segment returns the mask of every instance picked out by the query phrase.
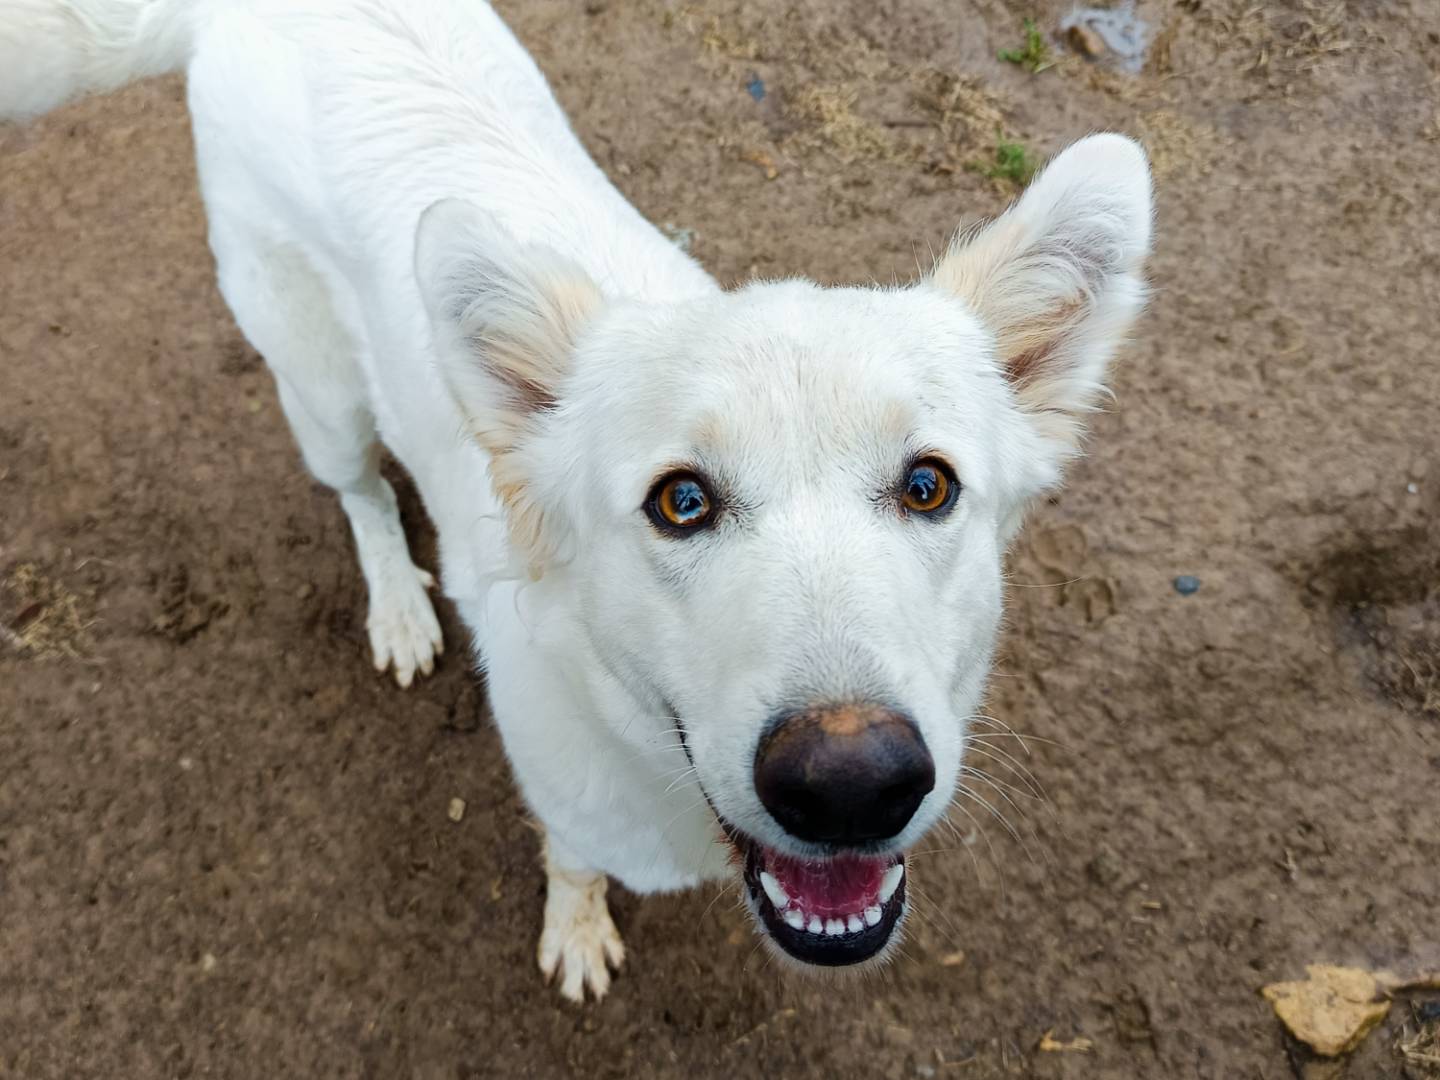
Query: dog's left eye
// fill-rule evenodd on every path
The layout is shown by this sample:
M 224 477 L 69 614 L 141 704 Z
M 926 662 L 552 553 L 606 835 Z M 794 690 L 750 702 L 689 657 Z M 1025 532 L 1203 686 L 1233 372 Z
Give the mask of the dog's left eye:
M 960 485 L 948 465 L 936 458 L 926 458 L 914 463 L 908 470 L 901 493 L 901 503 L 906 511 L 929 516 L 937 516 L 946 512 L 952 507 L 960 489 Z
M 646 505 L 647 512 L 655 524 L 665 531 L 673 533 L 686 532 L 700 528 L 710 521 L 714 512 L 714 501 L 701 478 L 691 473 L 681 471 L 664 478 L 655 486 Z

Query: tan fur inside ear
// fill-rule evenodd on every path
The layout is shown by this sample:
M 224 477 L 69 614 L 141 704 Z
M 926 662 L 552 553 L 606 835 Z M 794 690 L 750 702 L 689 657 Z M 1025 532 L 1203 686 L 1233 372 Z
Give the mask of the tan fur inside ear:
M 933 282 L 963 300 L 995 336 L 997 351 L 1021 407 L 1043 425 L 1046 434 L 1071 443 L 1079 437 L 1079 424 L 1069 413 L 1082 406 L 1066 397 L 1067 383 L 1073 381 L 1074 373 L 1065 369 L 1059 354 L 1091 312 L 1093 295 L 1082 265 L 1066 266 L 1060 254 L 1032 237 L 1025 223 L 1007 215 L 968 238 L 960 237 L 935 267 Z
M 444 199 L 425 209 L 416 228 L 415 275 L 433 328 L 440 371 L 463 416 L 467 432 L 489 454 L 491 483 L 507 515 L 513 548 L 528 560 L 533 577 L 555 556 L 564 522 L 547 521 L 545 493 L 544 420 L 556 408 L 570 373 L 579 337 L 603 303 L 598 287 L 580 266 L 546 246 L 520 241 L 491 216 L 464 200 Z M 552 502 L 549 516 L 562 512 Z
M 994 336 L 998 355 L 1021 408 L 1044 435 L 1072 448 L 1079 436 L 1081 419 L 1100 399 L 1107 364 L 1145 302 L 1146 291 L 1140 273 L 1150 245 L 1152 200 L 1149 172 L 1142 148 L 1120 135 L 1100 134 L 1082 139 L 1057 156 L 1010 209 L 996 220 L 955 241 L 935 267 L 932 283 L 962 300 Z
M 1011 212 L 968 238 L 960 237 L 935 267 L 932 282 L 964 301 L 994 335 L 998 356 L 1019 404 L 1043 435 L 1071 448 L 1079 443 L 1083 418 L 1104 391 L 1101 382 L 1108 357 L 1124 335 L 1143 301 L 1144 287 L 1120 255 L 1103 216 L 1084 227 L 1046 235 Z
M 457 323 L 463 337 L 481 353 L 484 364 L 511 395 L 509 404 L 517 419 L 555 406 L 555 391 L 568 372 L 570 353 L 582 327 L 600 306 L 600 293 L 590 280 L 551 272 L 542 280 L 528 282 L 534 290 L 522 298 L 511 293 L 505 306 L 493 293 L 479 298 L 458 314 Z
M 471 434 L 489 455 L 492 487 L 505 507 L 513 546 L 527 556 L 531 578 L 537 579 L 554 556 L 557 539 L 547 525 L 545 512 L 534 492 L 534 472 L 529 451 L 541 417 L 557 405 L 557 394 L 568 373 L 575 343 L 582 329 L 602 304 L 600 292 L 588 279 L 561 270 L 530 279 L 524 292 L 511 288 L 479 293 L 456 317 L 455 324 L 468 349 L 464 368 L 457 371 L 454 361 L 447 365 Z
M 1041 373 L 1049 354 L 1068 328 L 1083 312 L 1084 283 L 1067 274 L 1069 280 L 1045 281 L 1043 276 L 1056 277 L 1052 266 L 1049 275 L 1035 275 L 1042 280 L 1025 281 L 1026 259 L 1026 230 L 1022 223 L 1002 218 L 970 240 L 958 239 L 934 270 L 934 281 L 967 303 L 995 333 L 998 351 L 1012 381 L 1021 386 Z M 1074 295 L 1050 295 L 1049 284 Z

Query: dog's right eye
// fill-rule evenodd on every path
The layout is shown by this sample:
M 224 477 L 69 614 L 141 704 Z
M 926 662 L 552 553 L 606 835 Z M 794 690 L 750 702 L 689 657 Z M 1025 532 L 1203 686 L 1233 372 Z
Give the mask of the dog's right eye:
M 690 472 L 678 472 L 663 478 L 654 487 L 646 505 L 647 514 L 660 530 L 675 534 L 686 533 L 700 529 L 713 519 L 715 503 L 701 478 Z

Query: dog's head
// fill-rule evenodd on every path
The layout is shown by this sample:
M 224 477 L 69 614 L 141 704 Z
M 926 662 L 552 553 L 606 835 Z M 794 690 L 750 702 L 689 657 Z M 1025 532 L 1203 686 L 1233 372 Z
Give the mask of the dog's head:
M 822 288 L 803 282 L 764 283 L 670 305 L 613 300 L 562 255 L 509 240 L 474 207 L 447 201 L 423 219 L 416 263 L 452 391 L 492 461 L 492 479 L 507 508 L 515 548 L 541 574 L 561 565 L 595 654 L 638 703 L 629 738 L 675 731 L 693 765 L 694 777 L 740 855 L 751 908 L 781 950 L 807 963 L 839 966 L 883 952 L 906 910 L 904 851 L 945 813 L 955 792 L 970 720 L 981 699 L 1001 616 L 1003 552 L 1031 499 L 1057 484 L 1113 353 L 1144 301 L 1139 269 L 1150 245 L 1151 183 L 1143 154 L 1132 141 L 1108 134 L 1085 139 L 1059 156 L 1005 215 L 954 244 L 927 278 L 907 288 Z

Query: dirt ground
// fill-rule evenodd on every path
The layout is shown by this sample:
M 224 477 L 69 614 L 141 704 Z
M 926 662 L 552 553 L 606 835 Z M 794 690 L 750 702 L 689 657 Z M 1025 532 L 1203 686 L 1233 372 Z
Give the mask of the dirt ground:
M 585 142 L 626 193 L 725 280 L 802 273 L 833 281 L 907 279 L 954 227 L 1001 209 L 1013 189 L 987 172 L 999 137 L 1045 155 L 1092 128 L 1119 128 L 1147 141 L 1159 175 L 1155 299 L 1068 491 L 1036 515 L 1014 556 L 1010 628 L 989 711 L 1034 738 L 1026 761 L 1047 798 L 972 806 L 912 864 L 923 901 L 899 962 L 866 981 L 803 981 L 770 963 L 730 896 L 614 897 L 629 964 L 601 1006 L 565 1007 L 533 969 L 542 887 L 536 845 L 460 647 L 420 687 L 401 693 L 367 665 L 361 580 L 338 502 L 304 474 L 262 362 L 238 334 L 214 286 L 179 79 L 152 81 L 0 135 L 0 1077 L 669 1077 L 1275 1077 L 1324 1075 L 1287 1041 L 1258 988 L 1318 962 L 1440 971 L 1440 359 L 1440 7 L 1429 0 L 1181 0 L 1140 6 L 1157 37 L 1137 76 L 1069 54 L 1054 31 L 1068 9 L 1056 0 L 713 2 L 510 0 L 500 6 L 551 78 Z M 1349 1077 L 1423 1077 L 1427 1065 L 1399 1048 L 1426 1005 L 1406 998 L 1349 1061 Z M 1034 16 L 1059 62 L 1035 74 L 995 53 L 1021 45 L 1024 16 Z M 424 564 L 435 554 L 421 507 L 404 487 L 408 522 Z

